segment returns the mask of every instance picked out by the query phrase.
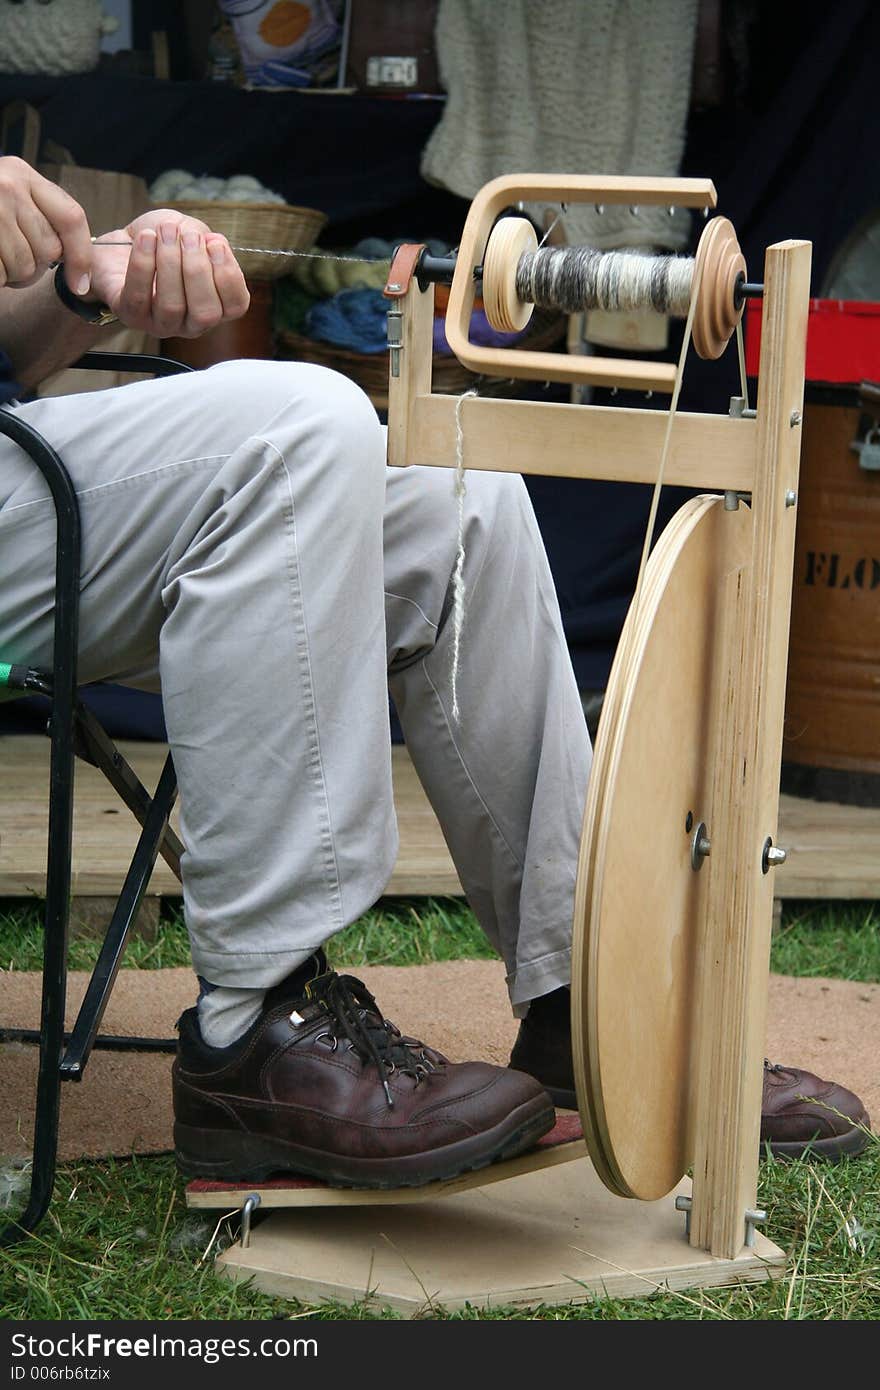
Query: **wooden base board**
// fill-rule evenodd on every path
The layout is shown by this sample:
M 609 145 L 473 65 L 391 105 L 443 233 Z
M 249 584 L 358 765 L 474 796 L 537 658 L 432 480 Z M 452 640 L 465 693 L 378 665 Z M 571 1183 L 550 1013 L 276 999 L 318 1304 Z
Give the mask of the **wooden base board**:
M 234 1280 L 250 1280 L 262 1292 L 315 1304 L 326 1301 L 387 1307 L 411 1318 L 442 1309 L 505 1307 L 522 1308 L 593 1301 L 596 1297 L 640 1297 L 660 1289 L 673 1291 L 763 1280 L 784 1271 L 785 1256 L 771 1241 L 757 1233 L 754 1247 L 732 1260 L 721 1260 L 687 1245 L 684 1214 L 675 1210 L 675 1195 L 690 1195 L 689 1179 L 661 1201 L 645 1203 L 618 1198 L 603 1187 L 588 1159 L 581 1159 L 436 1201 L 400 1206 L 355 1206 L 275 1211 L 253 1226 L 248 1248 L 236 1244 L 217 1257 L 217 1272 Z
M 777 842 L 791 850 L 787 864 L 775 872 L 775 891 L 780 898 L 880 898 L 880 807 L 866 808 L 808 801 L 782 796 Z M 0 741 L 0 897 L 43 896 L 45 885 L 49 740 L 40 736 L 1 736 Z M 136 823 L 97 770 L 79 762 L 76 777 L 73 897 L 106 897 L 119 891 L 136 839 Z M 441 832 L 404 747 L 393 748 L 394 793 L 400 832 L 400 852 L 386 893 L 401 896 L 461 895 L 462 890 Z M 148 787 L 155 787 L 167 749 L 160 743 L 120 742 L 120 747 Z M 150 896 L 180 896 L 180 884 L 161 859 L 157 864 L 149 890 Z

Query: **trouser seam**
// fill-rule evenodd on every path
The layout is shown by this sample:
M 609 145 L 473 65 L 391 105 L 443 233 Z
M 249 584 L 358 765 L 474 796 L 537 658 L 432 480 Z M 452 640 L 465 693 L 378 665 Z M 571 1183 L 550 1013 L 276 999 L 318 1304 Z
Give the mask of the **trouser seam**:
M 230 455 L 222 453 L 168 463 L 122 478 L 94 486 L 74 490 L 78 501 L 85 502 L 121 491 L 129 491 L 143 484 L 161 481 L 173 472 L 194 472 L 203 467 L 224 463 Z M 51 494 L 47 494 L 18 503 L 0 507 L 0 517 L 6 517 L 30 508 L 54 505 Z
M 287 547 L 287 565 L 298 663 L 300 670 L 307 736 L 307 765 L 314 776 L 319 793 L 319 828 L 324 857 L 324 877 L 332 905 L 331 911 L 339 929 L 345 924 L 340 887 L 340 877 L 333 836 L 332 822 L 321 748 L 308 643 L 308 626 L 299 574 L 295 502 L 291 477 L 284 457 L 272 441 L 256 436 L 277 457 L 281 473 L 280 486 L 286 490 L 289 505 L 281 511 L 290 543 Z

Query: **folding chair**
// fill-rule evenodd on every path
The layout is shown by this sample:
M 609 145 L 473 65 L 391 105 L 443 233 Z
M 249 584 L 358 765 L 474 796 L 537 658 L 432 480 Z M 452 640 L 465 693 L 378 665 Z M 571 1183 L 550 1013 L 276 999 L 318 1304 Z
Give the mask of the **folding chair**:
M 159 852 L 179 878 L 182 845 L 168 824 L 178 788 L 170 754 L 152 798 L 92 712 L 79 700 L 76 681 L 81 537 L 79 511 L 74 488 L 60 457 L 40 434 L 9 408 L 0 406 L 0 432 L 24 450 L 46 479 L 54 502 L 57 518 L 53 670 L 48 671 L 0 659 L 0 699 L 35 693 L 51 702 L 48 732 L 51 737 L 47 876 L 45 897 L 41 1018 L 39 1030 L 0 1028 L 0 1042 L 18 1041 L 40 1045 L 30 1194 L 23 1214 L 0 1228 L 0 1246 L 11 1244 L 35 1229 L 49 1207 L 55 1177 L 62 1080 L 81 1080 L 92 1049 L 151 1051 L 174 1051 L 174 1040 L 102 1035 L 98 1032 L 128 938 Z M 72 1032 L 64 1030 L 71 881 L 74 760 L 77 756 L 100 768 L 143 827 Z M 150 355 L 88 352 L 75 367 L 168 375 L 192 369 L 180 363 Z

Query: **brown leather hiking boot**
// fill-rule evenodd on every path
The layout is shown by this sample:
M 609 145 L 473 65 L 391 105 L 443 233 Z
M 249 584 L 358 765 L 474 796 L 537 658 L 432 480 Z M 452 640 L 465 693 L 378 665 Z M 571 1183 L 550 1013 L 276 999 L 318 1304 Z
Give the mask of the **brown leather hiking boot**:
M 859 1097 L 837 1084 L 795 1068 L 777 1066 L 765 1061 L 760 1138 L 762 1149 L 780 1158 L 814 1157 L 832 1160 L 859 1153 L 870 1143 L 869 1117 Z M 520 1027 L 508 1065 L 539 1080 L 559 1108 L 577 1108 L 572 1062 L 570 1024 L 570 990 L 564 986 L 533 1001 Z
M 230 1048 L 212 1049 L 202 1041 L 196 1008 L 186 1011 L 180 1018 L 178 1054 L 173 1070 L 174 1132 L 177 1163 L 187 1175 L 219 1179 L 258 1181 L 274 1173 L 290 1172 L 317 1177 L 333 1185 L 384 1188 L 421 1185 L 490 1164 L 529 1149 L 556 1122 L 552 1103 L 539 1083 L 510 1070 L 480 1062 L 454 1064 L 418 1040 L 404 1036 L 382 1016 L 372 995 L 359 980 L 327 970 L 323 958 L 316 957 L 309 967 L 268 993 L 260 1019 Z
M 765 1059 L 760 1139 L 762 1148 L 781 1158 L 813 1157 L 834 1160 L 862 1152 L 870 1141 L 869 1117 L 861 1100 L 853 1093 L 834 1082 L 826 1081 L 807 1071 L 773 1064 Z

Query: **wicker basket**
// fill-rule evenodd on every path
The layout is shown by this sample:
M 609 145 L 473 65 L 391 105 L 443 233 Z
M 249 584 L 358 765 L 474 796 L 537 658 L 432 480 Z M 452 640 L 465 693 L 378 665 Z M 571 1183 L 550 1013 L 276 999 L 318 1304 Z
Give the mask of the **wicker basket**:
M 168 202 L 165 206 L 202 220 L 214 231 L 224 234 L 232 246 L 247 246 L 284 251 L 309 251 L 328 219 L 320 210 L 287 204 L 242 202 L 234 203 L 210 200 L 194 201 Z M 237 258 L 245 275 L 250 278 L 268 280 L 279 278 L 289 272 L 290 262 L 285 256 L 238 253 Z
M 362 354 L 285 330 L 276 333 L 279 356 L 329 367 L 349 377 L 367 393 L 377 408 L 386 409 L 388 401 L 389 353 Z M 536 350 L 550 351 L 565 338 L 567 320 L 565 316 L 536 308 L 528 329 L 516 346 Z M 434 353 L 432 361 L 432 391 L 443 394 L 459 394 L 469 389 L 479 379 L 451 355 Z M 515 385 L 507 381 L 484 379 L 480 387 L 481 394 L 504 395 L 513 393 Z

